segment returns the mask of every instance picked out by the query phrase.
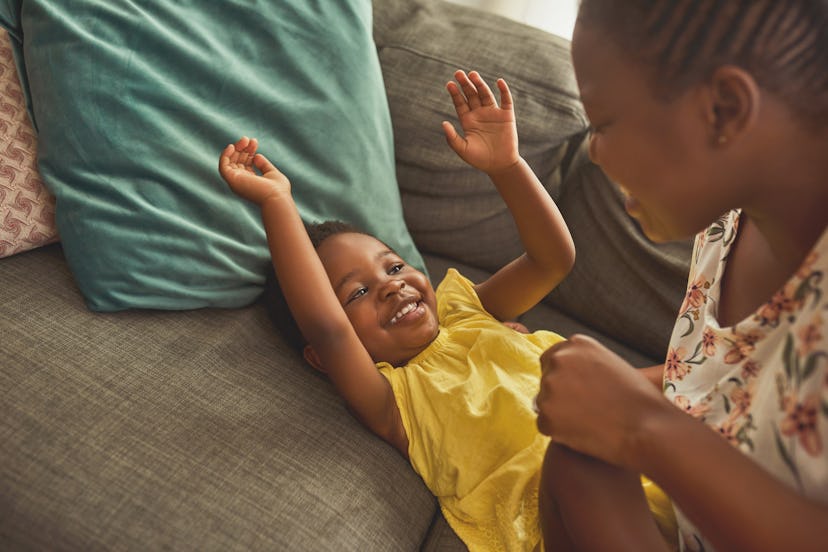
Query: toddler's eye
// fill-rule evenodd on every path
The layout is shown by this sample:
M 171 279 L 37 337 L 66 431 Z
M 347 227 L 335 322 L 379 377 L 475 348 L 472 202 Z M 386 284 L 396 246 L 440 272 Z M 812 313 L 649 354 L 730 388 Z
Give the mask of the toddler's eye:
M 362 296 L 366 294 L 368 289 L 363 287 L 357 290 L 347 298 L 346 303 L 347 304 L 348 304 Z
M 403 269 L 404 265 L 404 264 L 401 263 L 393 265 L 388 271 L 388 274 L 394 274 L 398 273 Z

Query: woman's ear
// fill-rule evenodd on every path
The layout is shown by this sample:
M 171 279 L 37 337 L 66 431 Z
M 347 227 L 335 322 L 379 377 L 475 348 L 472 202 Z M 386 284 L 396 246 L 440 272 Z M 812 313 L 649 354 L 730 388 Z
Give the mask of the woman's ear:
M 755 124 L 760 104 L 760 90 L 754 78 L 747 71 L 732 65 L 719 66 L 709 78 L 709 104 L 707 108 L 712 143 L 721 146 L 734 142 Z
M 310 345 L 306 345 L 303 349 L 303 356 L 306 361 L 314 368 L 319 371 L 327 374 L 327 370 L 323 367 L 321 362 L 316 352 Z

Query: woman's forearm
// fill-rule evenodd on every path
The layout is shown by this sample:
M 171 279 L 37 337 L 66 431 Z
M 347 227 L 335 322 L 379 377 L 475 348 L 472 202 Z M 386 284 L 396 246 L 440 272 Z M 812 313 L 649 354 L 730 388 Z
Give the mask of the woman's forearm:
M 638 369 L 640 373 L 646 377 L 652 384 L 660 390 L 663 386 L 663 380 L 664 364 L 657 364 L 659 365 L 650 366 Z
M 783 550 L 828 551 L 828 507 L 802 496 L 767 472 L 702 422 L 677 410 L 649 420 L 642 429 L 643 437 L 635 439 L 642 472 L 659 484 L 706 538 L 719 550 L 775 551 Z

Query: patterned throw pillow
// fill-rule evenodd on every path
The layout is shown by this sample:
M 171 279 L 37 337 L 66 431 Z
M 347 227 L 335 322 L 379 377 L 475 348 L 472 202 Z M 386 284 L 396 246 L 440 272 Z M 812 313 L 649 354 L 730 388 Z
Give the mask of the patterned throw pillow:
M 44 187 L 36 168 L 36 138 L 27 113 L 7 32 L 0 28 L 0 258 L 38 247 L 57 240 L 54 216 L 55 199 Z

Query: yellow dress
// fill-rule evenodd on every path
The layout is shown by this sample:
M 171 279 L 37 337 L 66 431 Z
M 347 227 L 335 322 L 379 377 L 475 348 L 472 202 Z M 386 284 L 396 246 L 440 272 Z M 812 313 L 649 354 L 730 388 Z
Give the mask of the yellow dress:
M 470 550 L 533 550 L 540 541 L 538 514 L 539 469 L 549 440 L 537 431 L 532 401 L 538 390 L 540 374 L 539 357 L 543 351 L 563 338 L 547 330 L 524 335 L 506 327 L 483 309 L 470 281 L 451 268 L 437 291 L 440 333 L 430 347 L 400 369 L 382 362 L 378 366 L 391 383 L 409 441 L 409 455 L 411 464 L 438 500 L 446 520 Z
M 521 334 L 505 326 L 484 310 L 469 280 L 451 268 L 437 290 L 437 305 L 440 333 L 432 344 L 402 368 L 396 368 L 387 363 L 379 363 L 378 368 L 391 384 L 409 441 L 410 463 L 437 499 L 448 523 L 471 551 L 529 551 L 537 549 L 541 542 L 538 507 L 538 492 L 541 467 L 549 439 L 538 432 L 532 402 L 539 389 L 541 353 L 564 338 L 550 331 Z

